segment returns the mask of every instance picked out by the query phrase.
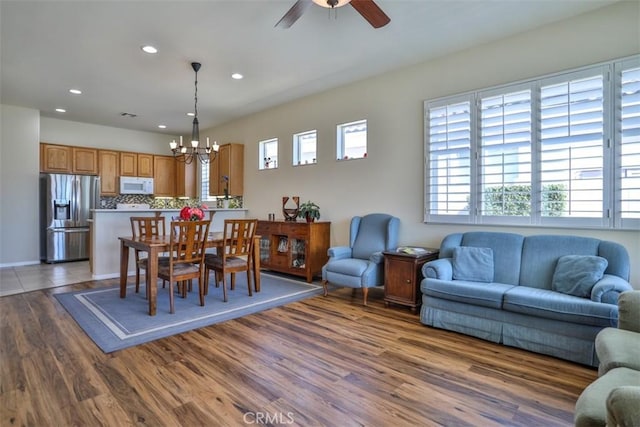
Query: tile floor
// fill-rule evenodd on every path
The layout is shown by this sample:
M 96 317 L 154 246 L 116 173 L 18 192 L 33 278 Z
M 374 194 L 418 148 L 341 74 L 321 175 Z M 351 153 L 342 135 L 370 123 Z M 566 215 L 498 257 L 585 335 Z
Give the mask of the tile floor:
M 92 280 L 88 261 L 80 261 L 76 262 L 71 262 L 52 264 L 43 264 L 14 267 L 0 268 L 0 297 L 4 296 L 13 295 L 25 292 L 61 286 Z

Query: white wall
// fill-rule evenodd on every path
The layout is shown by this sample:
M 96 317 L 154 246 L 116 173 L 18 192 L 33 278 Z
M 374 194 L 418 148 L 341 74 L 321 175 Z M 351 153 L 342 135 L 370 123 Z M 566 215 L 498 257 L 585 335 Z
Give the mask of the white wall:
M 281 197 L 297 195 L 304 201 L 309 199 L 320 205 L 323 220 L 332 220 L 332 244 L 345 244 L 348 240 L 348 226 L 351 216 L 374 212 L 387 212 L 401 218 L 401 243 L 437 247 L 445 235 L 453 232 L 490 229 L 528 234 L 551 233 L 590 236 L 619 242 L 627 248 L 632 259 L 632 284 L 640 290 L 640 232 L 616 231 L 473 226 L 433 225 L 423 224 L 423 164 L 424 160 L 423 107 L 424 100 L 502 84 L 633 54 L 640 52 L 639 2 L 623 2 L 606 8 L 514 37 L 369 79 L 273 108 L 207 131 L 218 141 L 245 143 L 245 203 L 251 217 L 266 218 L 269 212 L 281 217 Z M 368 155 L 367 159 L 335 162 L 335 125 L 364 118 L 368 119 Z M 292 134 L 313 129 L 318 130 L 318 164 L 292 168 Z M 279 137 L 279 169 L 258 171 L 258 140 Z
M 39 234 L 39 142 L 44 142 L 127 151 L 143 152 L 166 155 L 171 154 L 167 143 L 175 136 L 88 124 L 45 117 L 40 117 L 39 111 L 1 104 L 1 110 L 0 191 L 0 267 L 40 263 Z
M 25 108 L 1 105 L 0 110 L 0 265 L 11 264 L 27 264 L 39 262 L 39 242 L 38 238 L 39 216 L 38 184 L 39 170 L 39 111 Z
M 45 117 L 40 118 L 40 141 L 44 142 L 115 150 L 120 151 L 131 151 L 149 153 L 161 155 L 171 155 L 168 144 L 175 136 L 158 133 L 144 132 L 57 119 Z

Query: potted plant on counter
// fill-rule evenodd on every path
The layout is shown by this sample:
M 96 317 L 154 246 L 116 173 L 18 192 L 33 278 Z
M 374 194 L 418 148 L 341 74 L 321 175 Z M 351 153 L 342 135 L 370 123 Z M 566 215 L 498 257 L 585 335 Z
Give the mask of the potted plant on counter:
M 303 203 L 299 206 L 298 217 L 301 218 L 305 218 L 307 222 L 314 222 L 315 220 L 320 218 L 320 213 L 319 206 L 314 203 L 309 201 Z

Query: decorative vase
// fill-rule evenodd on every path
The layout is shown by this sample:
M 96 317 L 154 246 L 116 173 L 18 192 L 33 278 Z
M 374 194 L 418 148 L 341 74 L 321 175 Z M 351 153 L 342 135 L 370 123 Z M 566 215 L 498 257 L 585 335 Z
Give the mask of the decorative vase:
M 229 209 L 229 205 L 230 199 L 223 199 L 223 208 L 225 209 Z
M 314 218 L 308 214 L 306 216 L 306 221 L 307 223 L 311 223 L 315 221 L 315 218 Z

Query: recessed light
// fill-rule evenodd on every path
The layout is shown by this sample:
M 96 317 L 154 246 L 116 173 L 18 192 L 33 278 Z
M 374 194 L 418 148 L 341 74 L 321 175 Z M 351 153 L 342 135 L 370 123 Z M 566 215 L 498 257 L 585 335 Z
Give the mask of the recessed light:
M 185 114 L 188 116 L 193 117 L 195 116 L 195 113 L 191 112 Z
M 61 108 L 56 108 L 55 111 L 61 113 L 65 113 L 66 111 L 65 109 Z
M 163 124 L 159 125 L 158 124 L 158 128 L 162 129 L 166 129 L 166 125 L 161 125 Z
M 82 91 L 78 89 L 69 89 L 69 92 L 73 94 L 80 95 L 78 94 L 82 94 Z
M 243 79 L 243 75 L 239 73 L 234 73 L 230 76 L 234 79 L 238 80 Z
M 157 48 L 153 47 L 155 46 L 148 45 L 146 45 L 141 47 L 141 50 L 145 52 L 145 53 L 154 54 L 158 52 Z

